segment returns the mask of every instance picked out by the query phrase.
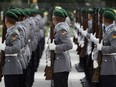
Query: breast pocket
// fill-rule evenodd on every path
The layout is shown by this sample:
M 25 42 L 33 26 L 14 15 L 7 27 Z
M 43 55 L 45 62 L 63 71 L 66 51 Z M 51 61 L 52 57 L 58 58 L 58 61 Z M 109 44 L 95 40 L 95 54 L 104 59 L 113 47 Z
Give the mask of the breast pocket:
M 110 56 L 106 55 L 108 56 L 103 56 L 102 62 L 101 66 L 104 73 L 106 73 L 111 74 L 113 71 L 113 66 L 112 61 L 113 61 L 111 57 L 112 56 Z
M 56 54 L 55 57 L 56 61 L 58 59 L 63 59 L 65 57 L 63 53 L 59 53 L 61 54 Z

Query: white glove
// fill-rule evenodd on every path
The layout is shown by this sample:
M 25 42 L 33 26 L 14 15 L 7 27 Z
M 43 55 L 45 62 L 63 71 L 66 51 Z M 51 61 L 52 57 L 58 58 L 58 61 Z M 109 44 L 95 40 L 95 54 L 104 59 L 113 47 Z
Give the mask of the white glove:
M 93 63 L 93 68 L 97 68 L 98 67 L 98 63 L 97 60 L 94 60 Z
M 75 22 L 74 25 L 78 30 L 80 28 L 80 24 Z
M 87 45 L 87 53 L 89 56 L 92 50 L 92 42 L 90 40 Z
M 77 34 L 75 29 L 73 32 L 74 32 L 74 37 L 77 38 Z
M 79 27 L 79 32 L 82 33 L 83 29 L 83 27 L 82 25 L 80 29 Z
M 3 45 L 1 42 L 0 46 L 0 50 L 3 50 L 4 51 L 6 46 L 4 42 Z
M 94 44 L 98 44 L 99 42 L 99 38 L 95 38 L 97 39 L 94 39 Z
M 84 31 L 83 29 L 82 34 L 84 36 L 88 35 L 87 34 L 87 30 Z
M 102 40 L 100 44 L 97 44 L 97 50 L 100 51 L 101 51 L 103 45 L 102 44 Z
M 98 56 L 98 52 L 97 48 L 94 48 L 92 52 L 91 58 L 93 59 L 91 60 L 97 60 Z
M 77 23 L 77 27 L 80 28 L 80 23 Z
M 77 27 L 77 23 L 75 21 L 74 26 L 76 29 Z
M 84 41 L 82 40 L 83 41 L 79 41 L 79 46 L 84 47 Z
M 76 23 L 75 25 L 77 28 L 78 30 L 80 27 L 80 23 Z
M 51 66 L 51 62 L 50 59 L 46 61 L 46 65 L 49 66 Z
M 51 50 L 55 50 L 56 46 L 54 42 L 54 39 L 52 43 L 49 43 L 49 49 Z
M 90 40 L 96 44 L 100 43 L 99 42 L 99 39 L 95 37 L 95 33 L 94 36 L 92 33 L 90 36 Z

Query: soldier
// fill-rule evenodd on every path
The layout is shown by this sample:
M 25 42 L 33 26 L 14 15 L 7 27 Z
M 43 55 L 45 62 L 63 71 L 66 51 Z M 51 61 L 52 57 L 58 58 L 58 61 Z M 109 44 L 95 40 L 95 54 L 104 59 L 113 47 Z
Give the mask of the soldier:
M 86 48 L 86 56 L 85 69 L 85 74 L 86 76 L 82 79 L 81 80 L 82 83 L 86 83 L 89 82 L 90 84 L 91 80 L 91 74 L 92 72 L 91 69 L 92 71 L 91 67 L 92 69 L 91 64 L 91 60 L 92 62 L 91 58 L 92 44 L 93 43 L 89 40 L 88 41 Z M 93 33 L 92 24 L 93 14 L 92 16 L 93 12 L 93 10 L 94 9 L 90 8 L 88 10 L 88 32 L 84 31 L 81 33 L 87 37 L 88 38 L 86 39 L 91 39 L 89 38 L 91 33 Z
M 101 64 L 100 77 L 101 84 L 100 84 L 101 86 L 99 87 L 116 87 L 116 59 L 115 61 L 116 55 L 116 44 L 115 46 L 116 40 L 116 29 L 114 24 L 113 23 L 114 19 L 115 21 L 115 16 L 112 11 L 105 11 L 103 14 L 103 22 L 105 26 L 105 33 L 103 37 L 103 41 L 99 44 L 97 44 L 97 50 L 101 51 L 102 53 L 102 60 Z
M 69 16 L 67 16 L 65 20 L 66 23 L 70 26 L 71 26 L 71 20 Z M 67 11 L 61 8 L 63 7 L 59 6 L 55 6 L 55 9 L 60 9 L 65 13 L 63 14 L 68 15 L 68 13 L 64 11 Z
M 27 35 L 26 42 L 26 49 L 24 50 L 28 51 L 28 49 L 32 50 L 30 51 L 31 53 L 31 57 L 30 54 L 28 54 L 29 60 L 28 60 L 27 73 L 26 83 L 27 87 L 31 87 L 34 81 L 34 52 L 36 48 L 36 43 L 37 45 L 36 41 L 37 43 L 36 39 L 35 34 L 36 27 L 35 22 L 33 18 L 34 17 L 31 17 L 33 14 L 32 10 L 28 8 L 24 10 L 27 12 L 27 17 L 25 21 L 22 22 L 25 24 L 25 25 L 27 29 L 26 31 Z
M 70 30 L 69 26 L 65 21 L 66 16 L 67 18 L 66 14 L 67 13 L 65 13 L 60 9 L 55 9 L 53 12 L 52 21 L 55 26 L 55 31 L 54 29 L 55 35 L 54 34 L 55 40 L 54 38 L 55 43 L 53 42 L 54 43 L 49 43 L 49 46 L 50 50 L 55 50 L 55 56 L 54 63 L 53 76 L 54 86 L 57 87 L 68 87 L 68 77 L 69 73 L 71 70 L 71 65 L 70 56 L 68 52 L 68 50 L 72 49 L 72 43 L 70 37 Z
M 3 72 L 5 84 L 5 87 L 21 87 L 21 80 L 23 72 L 21 64 L 19 60 L 18 54 L 20 53 L 21 47 L 21 40 L 20 35 L 18 31 L 15 26 L 16 24 L 17 19 L 18 21 L 18 17 L 15 13 L 8 11 L 7 10 L 5 17 L 5 23 L 7 28 L 6 41 L 4 44 L 0 44 L 0 49 L 4 51 L 5 53 L 5 63 L 3 67 Z
M 43 12 L 39 9 L 40 10 L 36 10 L 36 14 L 37 13 L 34 18 L 36 22 L 38 30 L 37 35 L 38 39 L 38 43 L 37 47 L 35 51 L 35 61 L 34 59 L 35 63 L 34 62 L 35 66 L 35 70 L 36 72 L 39 65 L 39 62 L 42 55 L 44 49 L 45 39 L 45 31 L 44 27 L 47 20 L 47 15 L 49 15 L 45 12 L 43 19 L 42 16 L 43 15 L 39 14 Z
M 16 30 L 18 30 L 20 34 L 21 40 L 21 50 L 19 54 L 18 53 L 19 60 L 21 63 L 23 70 L 23 74 L 21 82 L 22 81 L 21 83 L 22 87 L 25 87 L 25 82 L 26 76 L 25 78 L 26 74 L 27 60 L 26 56 L 25 58 L 24 55 L 24 49 L 23 51 L 25 44 L 25 35 L 26 37 L 25 33 L 25 29 L 24 31 L 25 27 L 23 26 L 22 26 L 21 22 L 24 21 L 20 19 L 22 19 L 22 14 L 19 10 L 19 8 L 15 8 L 17 9 L 11 9 L 10 11 L 14 13 L 18 16 L 18 20 L 16 24 Z

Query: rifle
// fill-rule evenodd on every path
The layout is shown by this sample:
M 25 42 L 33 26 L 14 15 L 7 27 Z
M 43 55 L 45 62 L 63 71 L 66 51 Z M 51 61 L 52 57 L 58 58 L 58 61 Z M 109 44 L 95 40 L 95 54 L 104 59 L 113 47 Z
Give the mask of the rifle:
M 77 24 L 79 21 L 78 22 L 79 18 L 79 9 L 77 9 L 75 15 L 76 20 L 75 21 Z M 73 42 L 78 45 L 78 39 L 74 37 L 73 38 Z M 77 45 L 77 47 L 78 47 L 78 46 Z
M 54 62 L 54 58 L 55 54 L 54 56 L 54 50 L 51 50 L 50 53 L 50 57 L 51 65 L 50 66 L 46 66 L 45 71 L 45 76 L 46 76 L 45 80 L 52 80 L 53 78 L 53 74 Z M 53 42 L 54 36 L 54 26 L 55 25 L 51 24 L 50 32 L 50 36 L 51 44 Z
M 54 63 L 54 58 L 55 54 L 54 56 L 54 50 L 51 50 L 50 52 L 50 56 L 51 66 L 47 66 L 47 64 L 44 71 L 45 72 L 44 76 L 46 77 L 45 80 L 53 80 L 53 69 L 54 65 L 53 67 Z M 52 44 L 54 37 L 54 27 L 55 27 L 51 21 L 50 23 L 50 39 Z M 52 14 L 53 10 L 54 10 L 54 6 L 51 10 L 50 8 L 50 14 L 51 14 Z M 50 20 L 53 20 L 51 18 L 53 17 L 51 16 L 53 15 L 50 15 Z
M 3 16 L 2 25 L 3 23 L 2 28 L 2 44 L 4 42 L 5 38 L 5 37 L 7 30 L 5 23 L 5 12 L 3 12 Z M 1 51 L 0 56 L 0 83 L 2 79 L 2 68 L 4 63 L 5 55 L 4 51 Z
M 80 28 L 82 24 L 82 22 L 81 17 L 82 19 L 82 14 L 81 9 L 79 9 L 78 14 L 78 23 L 80 23 Z M 81 48 L 79 45 L 80 44 L 77 44 L 78 46 L 77 50 L 76 48 L 77 54 L 80 54 Z M 80 35 L 80 32 L 78 32 L 78 35 Z
M 83 18 L 82 21 L 83 19 L 82 25 L 83 23 L 83 28 L 85 31 L 88 27 L 88 15 L 87 10 L 84 9 L 82 13 L 83 17 Z M 89 41 L 85 38 L 87 37 L 84 37 L 84 47 L 81 48 L 80 57 L 84 57 L 86 52 L 87 41 Z
M 97 83 L 99 82 L 99 76 L 100 76 L 100 66 L 102 61 L 102 52 L 101 51 L 98 52 L 98 58 L 97 59 L 98 59 L 98 67 L 94 70 L 93 78 L 92 78 L 92 82 L 96 82 Z M 102 12 L 100 12 L 100 20 L 99 21 L 100 21 L 99 29 L 98 29 L 98 27 L 96 27 L 97 29 L 96 29 L 96 37 L 99 38 L 99 44 L 101 41 L 102 40 Z M 98 13 L 98 9 L 97 8 L 96 15 Z M 102 9 L 99 10 L 102 11 Z M 96 24 L 95 26 L 99 24 Z M 98 23 L 98 22 L 97 22 Z M 99 31 L 98 30 L 99 30 Z

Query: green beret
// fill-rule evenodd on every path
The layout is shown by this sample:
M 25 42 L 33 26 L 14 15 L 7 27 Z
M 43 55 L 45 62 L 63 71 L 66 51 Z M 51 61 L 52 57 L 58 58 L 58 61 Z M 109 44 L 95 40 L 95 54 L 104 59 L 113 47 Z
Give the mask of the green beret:
M 40 9 L 38 9 L 36 10 L 37 14 L 43 15 L 43 11 Z
M 21 16 L 21 13 L 16 9 L 11 9 L 10 11 L 14 13 L 18 16 Z
M 56 9 L 53 11 L 53 15 L 56 16 L 65 18 L 65 15 L 63 11 L 59 9 Z
M 19 8 L 15 8 L 21 13 L 21 16 L 26 16 L 26 14 L 23 9 Z
M 105 8 L 99 8 L 99 14 L 103 14 L 105 10 Z
M 31 14 L 36 14 L 36 9 L 30 9 Z
M 103 14 L 104 18 L 112 20 L 115 20 L 115 16 L 113 12 L 109 11 L 105 11 Z
M 18 20 L 18 16 L 14 13 L 10 11 L 7 11 L 5 15 L 7 17 L 12 18 L 16 20 Z
M 59 9 L 62 10 L 62 11 L 64 14 L 66 18 L 68 15 L 67 11 L 64 9 Z
M 113 9 L 111 8 L 105 8 L 104 12 L 105 11 L 111 11 L 115 16 L 115 13 Z
M 35 13 L 38 14 L 39 13 L 39 9 L 35 9 Z
M 94 13 L 93 12 L 93 9 L 91 8 L 89 8 L 87 12 L 90 14 Z
M 26 8 L 25 11 L 27 15 L 31 15 L 32 11 L 28 8 Z
M 81 8 L 80 10 L 81 14 L 84 10 L 84 8 Z

